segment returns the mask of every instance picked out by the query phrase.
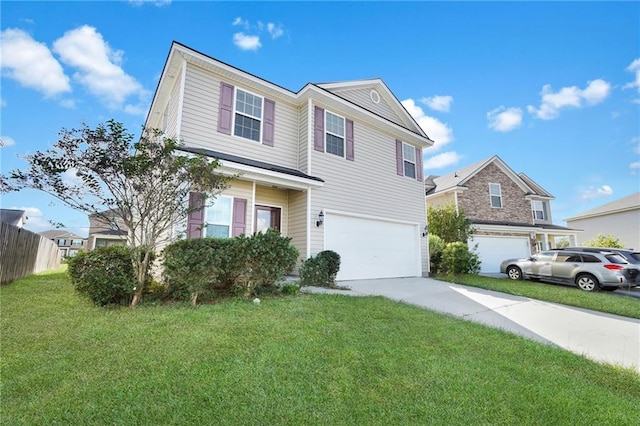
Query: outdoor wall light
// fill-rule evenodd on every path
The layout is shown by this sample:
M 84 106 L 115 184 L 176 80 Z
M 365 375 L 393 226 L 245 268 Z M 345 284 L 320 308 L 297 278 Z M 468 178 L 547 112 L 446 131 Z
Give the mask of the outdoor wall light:
M 426 237 L 428 233 L 428 225 L 425 225 L 423 230 L 422 237 Z
M 316 226 L 319 227 L 324 224 L 324 213 L 325 212 L 321 211 L 318 216 L 318 220 L 316 222 Z

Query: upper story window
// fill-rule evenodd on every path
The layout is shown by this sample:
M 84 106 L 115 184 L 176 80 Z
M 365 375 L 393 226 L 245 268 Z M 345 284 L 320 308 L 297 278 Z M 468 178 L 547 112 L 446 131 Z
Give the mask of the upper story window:
M 75 239 L 71 241 L 71 245 L 74 246 L 81 246 L 82 244 L 82 240 L 79 240 Z
M 226 196 L 218 196 L 214 201 L 212 205 L 206 207 L 205 212 L 205 236 L 209 237 L 226 238 L 231 237 L 232 215 L 233 198 Z
M 235 116 L 234 135 L 260 142 L 263 102 L 263 98 L 240 89 L 237 89 L 236 93 L 235 110 Z
M 326 141 L 326 152 L 334 154 L 341 157 L 344 157 L 345 145 L 345 119 L 326 110 L 325 115 L 326 125 L 325 123 Z
M 405 143 L 403 143 L 402 151 L 403 157 L 404 176 L 410 177 L 412 178 L 416 178 L 416 151 L 414 147 Z
M 63 246 L 67 245 L 67 244 L 65 239 L 58 239 L 57 241 L 57 245 L 59 246 Z
M 502 206 L 502 202 L 501 187 L 499 183 L 490 183 L 489 185 L 490 199 L 491 203 L 491 207 L 497 208 L 501 208 Z
M 539 220 L 546 220 L 547 216 L 546 203 L 542 201 L 533 201 L 532 204 L 532 214 L 534 219 Z

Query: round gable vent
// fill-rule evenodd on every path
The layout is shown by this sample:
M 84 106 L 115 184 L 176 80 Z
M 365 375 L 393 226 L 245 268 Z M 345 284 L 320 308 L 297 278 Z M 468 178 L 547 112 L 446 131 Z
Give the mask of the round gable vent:
M 380 101 L 380 97 L 379 93 L 375 90 L 371 90 L 370 95 L 371 100 L 376 104 L 378 104 Z

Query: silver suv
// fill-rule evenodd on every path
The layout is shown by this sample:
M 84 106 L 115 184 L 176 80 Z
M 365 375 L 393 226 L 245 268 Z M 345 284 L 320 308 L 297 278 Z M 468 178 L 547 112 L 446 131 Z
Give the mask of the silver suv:
M 634 287 L 640 285 L 640 267 L 629 263 L 621 255 L 611 252 L 587 252 L 564 250 L 553 250 L 540 252 L 528 258 L 518 259 L 507 259 L 501 263 L 500 272 L 505 274 L 512 280 L 527 279 L 574 285 L 584 291 L 613 290 L 622 287 Z

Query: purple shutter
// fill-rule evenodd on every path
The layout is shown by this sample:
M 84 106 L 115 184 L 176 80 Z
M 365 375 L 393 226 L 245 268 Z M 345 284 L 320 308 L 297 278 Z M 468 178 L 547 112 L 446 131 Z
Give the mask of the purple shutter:
M 349 160 L 354 161 L 354 124 L 352 120 L 346 119 L 346 159 Z
M 189 192 L 189 209 L 195 209 L 188 214 L 187 223 L 187 238 L 198 238 L 202 237 L 202 231 L 204 219 L 204 212 L 202 194 L 195 192 Z
M 317 151 L 324 152 L 324 109 L 315 105 L 314 124 L 314 149 Z
M 218 132 L 230 135 L 231 133 L 233 110 L 233 106 L 234 86 L 223 82 L 221 82 L 220 91 L 220 98 L 218 116 L 218 126 L 217 128 Z
M 274 146 L 274 132 L 275 110 L 275 101 L 265 98 L 264 97 L 263 135 L 263 139 L 262 144 L 269 146 Z
M 419 182 L 423 180 L 423 174 L 422 153 L 422 149 L 417 147 L 415 148 L 416 162 L 416 178 Z
M 401 176 L 404 176 L 404 165 L 403 160 L 402 143 L 403 142 L 398 139 L 396 139 L 396 152 L 397 170 L 397 174 Z
M 232 236 L 236 237 L 245 233 L 246 227 L 246 214 L 247 200 L 239 198 L 234 198 L 233 210 L 232 231 Z

